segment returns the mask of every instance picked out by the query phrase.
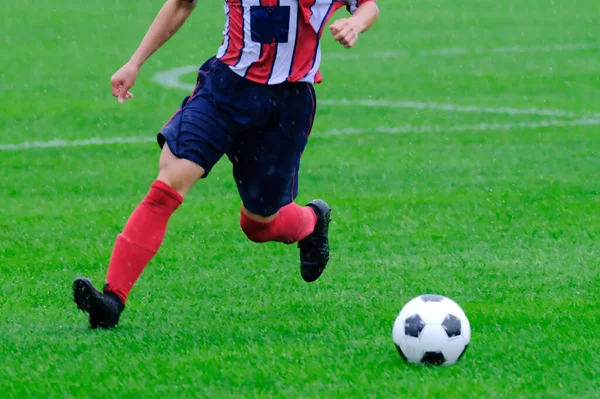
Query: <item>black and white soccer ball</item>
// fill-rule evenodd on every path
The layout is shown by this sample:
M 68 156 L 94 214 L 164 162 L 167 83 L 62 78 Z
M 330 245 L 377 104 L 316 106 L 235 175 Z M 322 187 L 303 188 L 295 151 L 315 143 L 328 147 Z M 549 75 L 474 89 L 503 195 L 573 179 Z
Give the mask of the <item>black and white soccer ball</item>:
M 463 356 L 470 342 L 471 332 L 469 321 L 460 306 L 450 299 L 439 295 L 421 295 L 408 302 L 402 309 L 396 319 L 393 328 L 393 340 L 400 355 L 406 362 L 413 363 L 435 365 L 453 365 Z

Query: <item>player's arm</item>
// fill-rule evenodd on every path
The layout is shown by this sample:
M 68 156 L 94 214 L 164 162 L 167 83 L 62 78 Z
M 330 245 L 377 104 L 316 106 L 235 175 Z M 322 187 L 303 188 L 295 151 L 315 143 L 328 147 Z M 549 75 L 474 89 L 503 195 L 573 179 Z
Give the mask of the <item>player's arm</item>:
M 375 23 L 378 18 L 379 13 L 379 9 L 375 1 L 357 0 L 350 0 L 359 5 L 352 13 L 352 17 L 340 19 L 330 25 L 330 30 L 333 35 L 335 40 L 339 42 L 347 48 L 354 46 L 358 39 L 358 35 L 368 30 Z M 353 7 L 350 3 L 349 9 Z
M 174 35 L 184 23 L 195 8 L 195 1 L 185 0 L 167 0 L 157 15 L 136 51 L 127 63 L 122 67 L 111 77 L 112 95 L 118 98 L 121 103 L 133 96 L 129 90 L 135 83 L 140 69 L 147 59 Z

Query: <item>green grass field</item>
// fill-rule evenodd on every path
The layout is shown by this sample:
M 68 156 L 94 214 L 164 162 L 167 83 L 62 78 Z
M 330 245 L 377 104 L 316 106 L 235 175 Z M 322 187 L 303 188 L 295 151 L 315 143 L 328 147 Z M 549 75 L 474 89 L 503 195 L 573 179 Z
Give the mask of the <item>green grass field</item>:
M 321 103 L 301 173 L 300 204 L 321 196 L 333 206 L 332 262 L 316 284 L 304 284 L 299 275 L 297 250 L 291 246 L 249 243 L 238 226 L 239 201 L 228 161 L 223 160 L 207 180 L 195 187 L 171 222 L 165 243 L 134 289 L 117 330 L 93 331 L 71 300 L 71 281 L 83 274 L 101 286 L 115 237 L 157 174 L 158 149 L 153 137 L 188 92 L 162 86 L 153 79 L 158 72 L 201 63 L 217 51 L 223 22 L 222 3 L 203 1 L 182 31 L 144 66 L 132 100 L 121 106 L 110 95 L 109 76 L 131 55 L 162 1 L 138 2 L 113 0 L 97 3 L 63 0 L 56 2 L 23 0 L 4 3 L 0 45 L 0 198 L 0 398 L 202 397 L 215 398 L 600 398 L 599 278 L 600 232 L 600 2 L 593 0 L 462 0 L 382 1 L 380 22 L 349 52 L 324 36 L 324 83 L 316 89 Z M 407 366 L 398 356 L 391 339 L 392 324 L 403 303 L 422 293 L 446 294 L 462 305 L 472 324 L 472 344 L 456 367 L 439 369 Z M 73 146 L 72 140 L 129 138 L 139 142 Z M 194 74 L 184 74 L 179 81 L 193 85 Z

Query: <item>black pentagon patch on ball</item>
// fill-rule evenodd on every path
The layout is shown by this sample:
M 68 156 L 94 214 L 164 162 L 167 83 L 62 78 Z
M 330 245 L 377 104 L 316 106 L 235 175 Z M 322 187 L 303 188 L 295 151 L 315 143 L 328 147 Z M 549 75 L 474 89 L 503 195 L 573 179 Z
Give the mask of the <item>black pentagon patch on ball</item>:
M 444 298 L 443 296 L 431 294 L 425 294 L 427 295 L 422 295 L 420 298 L 425 302 L 441 302 Z
M 419 335 L 425 327 L 425 323 L 419 315 L 415 313 L 415 315 L 408 317 L 405 321 L 405 335 L 413 337 L 419 337 Z
M 460 319 L 453 315 L 448 314 L 442 323 L 442 326 L 446 332 L 449 338 L 454 337 L 461 335 L 461 323 Z
M 426 352 L 423 357 L 421 361 L 423 364 L 439 366 L 445 362 L 445 358 L 442 352 Z

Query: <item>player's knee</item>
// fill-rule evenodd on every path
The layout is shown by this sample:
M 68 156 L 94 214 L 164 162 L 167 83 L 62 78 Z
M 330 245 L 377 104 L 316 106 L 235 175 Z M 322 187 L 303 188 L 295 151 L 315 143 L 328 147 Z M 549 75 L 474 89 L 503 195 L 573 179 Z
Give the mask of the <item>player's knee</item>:
M 158 179 L 168 184 L 181 195 L 184 197 L 191 187 L 206 173 L 202 167 L 187 159 L 179 158 L 172 154 L 166 145 L 165 145 L 159 161 L 159 172 Z
M 257 227 L 255 223 L 247 223 L 242 219 L 240 222 L 240 226 L 242 230 L 250 241 L 254 242 L 259 243 L 267 242 L 268 240 L 267 236 L 264 230 Z
M 241 210 L 240 225 L 242 230 L 246 235 L 248 239 L 254 242 L 261 243 L 266 242 L 271 240 L 272 233 L 271 230 L 271 225 L 272 217 L 261 217 L 261 220 L 253 215 L 252 216 L 248 215 L 249 211 Z
M 242 217 L 240 220 L 240 226 L 242 230 L 250 241 L 257 243 L 262 243 L 268 241 L 268 232 L 260 223 L 247 218 Z
M 192 185 L 185 181 L 175 170 L 168 168 L 161 168 L 158 175 L 157 179 L 164 182 L 170 186 L 181 195 L 185 196 L 191 187 Z

